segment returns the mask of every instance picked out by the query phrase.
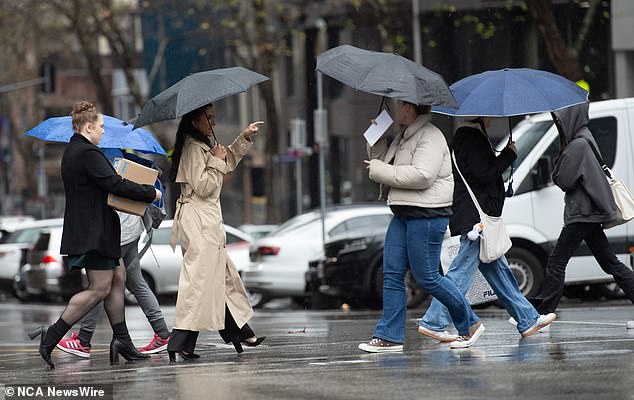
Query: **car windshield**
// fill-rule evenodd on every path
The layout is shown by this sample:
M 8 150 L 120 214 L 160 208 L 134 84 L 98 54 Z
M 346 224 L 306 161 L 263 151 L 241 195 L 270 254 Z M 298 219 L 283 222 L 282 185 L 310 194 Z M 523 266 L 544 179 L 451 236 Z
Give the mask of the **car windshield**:
M 40 230 L 40 228 L 30 228 L 26 229 L 22 229 L 3 235 L 1 243 L 4 244 L 12 244 L 31 243 L 36 240 Z
M 543 137 L 553 124 L 553 121 L 542 121 L 534 123 L 517 137 L 516 142 L 516 146 L 518 154 L 515 165 L 518 166 L 522 163 L 529 153 Z M 510 168 L 504 172 L 503 177 L 505 181 L 509 179 L 510 173 Z M 500 143 L 498 150 L 503 149 L 506 144 L 507 138 Z
M 300 227 L 319 219 L 319 214 L 312 212 L 297 216 L 289 220 L 270 233 L 269 236 L 273 236 L 284 235 Z

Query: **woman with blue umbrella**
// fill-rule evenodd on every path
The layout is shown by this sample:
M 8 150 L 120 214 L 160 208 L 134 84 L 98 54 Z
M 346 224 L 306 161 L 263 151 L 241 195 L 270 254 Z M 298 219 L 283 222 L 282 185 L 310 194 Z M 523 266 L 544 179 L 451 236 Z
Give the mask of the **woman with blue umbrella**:
M 543 71 L 528 69 L 503 69 L 470 76 L 453 84 L 450 88 L 458 104 L 458 108 L 434 107 L 435 112 L 466 118 L 457 131 L 451 145 L 454 156 L 454 170 L 455 180 L 453 212 L 450 224 L 451 235 L 460 235 L 460 249 L 446 274 L 465 294 L 473 281 L 476 271 L 480 270 L 499 298 L 523 337 L 544 329 L 557 318 L 552 309 L 542 316 L 522 294 L 504 256 L 490 263 L 480 262 L 479 235 L 467 235 L 480 220 L 475 204 L 467 192 L 468 183 L 485 214 L 501 217 L 505 196 L 502 173 L 511 166 L 518 155 L 511 137 L 505 149 L 497 157 L 486 132 L 492 117 L 508 117 L 555 110 L 587 101 L 587 92 L 575 84 L 555 74 Z M 452 320 L 445 308 L 434 300 L 419 324 L 419 333 L 440 341 L 451 342 L 457 338 L 446 331 Z M 512 188 L 509 182 L 508 195 L 512 194 Z
M 509 314 L 517 321 L 517 328 L 522 337 L 531 335 L 547 326 L 556 319 L 556 314 L 540 315 L 527 299 L 523 296 L 504 256 L 490 263 L 485 263 L 480 260 L 480 236 L 469 234 L 480 221 L 479 213 L 467 189 L 468 184 L 483 211 L 489 216 L 501 217 L 505 196 L 504 184 L 502 176 L 503 172 L 508 169 L 517 157 L 517 151 L 514 143 L 511 139 L 497 156 L 486 134 L 491 122 L 491 117 L 467 118 L 461 123 L 453 138 L 450 146 L 454 156 L 454 185 L 452 211 L 449 227 L 452 235 L 460 235 L 460 246 L 458 254 L 451 263 L 446 275 L 464 294 L 468 291 L 478 269 L 480 270 Z M 452 342 L 458 340 L 457 336 L 449 333 L 447 329 L 452 322 L 449 312 L 438 300 L 433 299 L 418 328 L 419 333 L 442 342 Z

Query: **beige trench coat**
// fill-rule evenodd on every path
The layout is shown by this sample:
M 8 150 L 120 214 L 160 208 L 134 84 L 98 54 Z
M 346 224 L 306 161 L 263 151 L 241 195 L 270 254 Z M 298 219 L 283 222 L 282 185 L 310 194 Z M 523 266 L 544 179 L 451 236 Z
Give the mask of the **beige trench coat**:
M 233 171 L 239 162 L 248 151 L 252 143 L 239 135 L 232 145 L 228 146 L 226 162 L 213 156 L 208 145 L 187 136 L 183 147 L 176 182 L 180 183 L 181 195 L 177 202 L 171 240 L 173 250 L 180 235 L 183 263 L 180 273 L 174 328 L 195 331 L 220 330 L 224 328 L 225 304 L 227 305 L 238 326 L 242 327 L 254 315 L 246 291 L 234 264 L 227 254 L 225 247 L 226 237 L 219 198 L 225 174 Z

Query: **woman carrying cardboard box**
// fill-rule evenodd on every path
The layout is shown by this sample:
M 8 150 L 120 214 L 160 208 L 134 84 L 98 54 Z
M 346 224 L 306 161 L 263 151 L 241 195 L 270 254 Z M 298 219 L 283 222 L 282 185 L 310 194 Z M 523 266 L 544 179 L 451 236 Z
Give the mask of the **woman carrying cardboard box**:
M 61 253 L 67 255 L 67 267 L 71 269 L 85 268 L 89 284 L 88 288 L 74 295 L 69 301 L 66 308 L 58 320 L 49 327 L 40 327 L 29 335 L 32 340 L 40 335 L 39 353 L 50 369 L 55 367 L 51 359 L 52 350 L 70 328 L 102 300 L 113 331 L 113 337 L 110 348 L 110 363 L 117 363 L 119 353 L 128 360 L 141 359 L 150 356 L 139 353 L 133 344 L 126 325 L 124 304 L 125 268 L 119 261 L 121 256 L 120 239 L 120 222 L 115 210 L 107 205 L 107 198 L 109 193 L 130 199 L 149 203 L 161 198 L 161 193 L 151 185 L 141 185 L 120 177 L 98 147 L 104 132 L 102 115 L 90 102 L 82 101 L 74 105 L 72 116 L 74 134 L 64 152 L 61 168 L 66 197 Z

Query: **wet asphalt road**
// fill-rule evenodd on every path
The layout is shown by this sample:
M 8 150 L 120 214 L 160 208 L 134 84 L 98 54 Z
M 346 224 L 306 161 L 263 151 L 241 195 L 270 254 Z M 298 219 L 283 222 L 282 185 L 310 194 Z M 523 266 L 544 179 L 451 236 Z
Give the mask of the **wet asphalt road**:
M 38 325 L 52 323 L 64 309 L 62 305 L 0 303 L 0 385 L 37 384 L 50 386 L 99 384 L 112 385 L 115 399 L 457 399 L 634 399 L 634 330 L 626 330 L 626 321 L 634 319 L 634 307 L 623 300 L 595 306 L 575 306 L 562 309 L 550 332 L 523 339 L 509 323 L 505 311 L 493 308 L 477 311 L 486 326 L 484 334 L 472 349 L 450 350 L 447 346 L 422 337 L 416 331 L 416 319 L 422 311 L 411 311 L 404 354 L 367 354 L 356 349 L 359 341 L 370 338 L 380 313 L 367 311 L 338 311 L 266 310 L 257 312 L 252 324 L 258 334 L 268 336 L 263 346 L 247 349 L 240 357 L 214 333 L 200 334 L 198 351 L 203 356 L 198 361 L 170 364 L 166 353 L 152 356 L 150 360 L 110 366 L 108 360 L 108 345 L 111 333 L 105 315 L 100 321 L 94 338 L 91 359 L 83 359 L 55 350 L 52 355 L 57 368 L 47 371 L 36 350 L 37 344 L 27 340 L 27 332 Z M 127 318 L 132 337 L 138 346 L 146 345 L 153 334 L 139 307 L 127 307 Z M 173 305 L 164 308 L 168 324 L 173 321 Z

